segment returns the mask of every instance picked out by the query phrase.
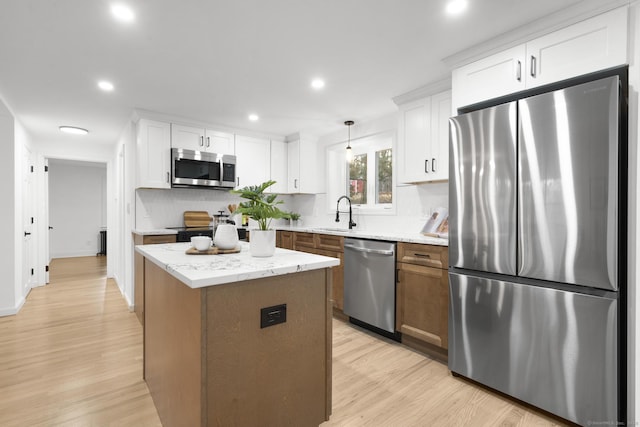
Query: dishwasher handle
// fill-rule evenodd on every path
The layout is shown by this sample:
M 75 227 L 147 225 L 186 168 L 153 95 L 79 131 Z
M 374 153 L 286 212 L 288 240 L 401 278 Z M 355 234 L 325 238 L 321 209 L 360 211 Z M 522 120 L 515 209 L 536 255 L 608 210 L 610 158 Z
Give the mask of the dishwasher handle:
M 364 248 L 345 244 L 344 247 L 346 249 L 352 249 L 352 250 L 360 252 L 376 254 L 390 256 L 394 255 L 394 251 L 392 250 L 381 250 Z

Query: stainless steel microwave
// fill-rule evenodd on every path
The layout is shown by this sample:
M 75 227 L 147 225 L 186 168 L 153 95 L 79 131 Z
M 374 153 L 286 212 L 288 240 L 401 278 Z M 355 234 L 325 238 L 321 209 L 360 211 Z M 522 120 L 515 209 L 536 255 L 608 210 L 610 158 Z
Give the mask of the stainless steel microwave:
M 221 154 L 177 148 L 171 148 L 171 163 L 172 187 L 228 188 L 233 188 L 236 184 L 236 156 L 233 155 Z

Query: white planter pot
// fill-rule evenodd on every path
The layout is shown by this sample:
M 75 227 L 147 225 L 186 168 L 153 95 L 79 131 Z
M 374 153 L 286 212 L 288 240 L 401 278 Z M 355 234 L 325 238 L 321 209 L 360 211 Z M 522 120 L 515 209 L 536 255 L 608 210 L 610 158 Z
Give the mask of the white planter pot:
M 276 229 L 265 230 L 251 229 L 250 232 L 250 252 L 253 257 L 268 257 L 274 255 L 276 244 Z

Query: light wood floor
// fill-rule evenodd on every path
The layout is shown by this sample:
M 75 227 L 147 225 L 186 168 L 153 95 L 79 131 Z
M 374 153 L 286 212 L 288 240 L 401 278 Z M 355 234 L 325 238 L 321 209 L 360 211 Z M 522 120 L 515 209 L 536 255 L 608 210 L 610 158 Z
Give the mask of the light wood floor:
M 51 284 L 31 291 L 19 315 L 0 318 L 0 426 L 159 426 L 160 422 L 142 375 L 142 329 L 134 314 L 130 312 L 115 283 L 105 278 L 105 257 L 55 259 L 51 265 Z M 550 426 L 559 424 L 554 420 L 464 380 L 452 377 L 445 365 L 391 341 L 386 340 L 338 320 L 334 320 L 333 413 L 330 421 L 321 426 Z

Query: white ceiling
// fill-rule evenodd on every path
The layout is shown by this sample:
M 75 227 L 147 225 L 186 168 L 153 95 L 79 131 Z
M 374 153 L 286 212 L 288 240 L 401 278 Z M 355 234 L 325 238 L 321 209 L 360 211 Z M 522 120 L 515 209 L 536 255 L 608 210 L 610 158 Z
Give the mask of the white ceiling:
M 442 59 L 481 42 L 577 3 L 598 3 L 593 0 L 469 0 L 469 9 L 464 16 L 449 17 L 444 14 L 445 0 L 120 0 L 135 9 L 136 21 L 127 25 L 112 19 L 109 0 L 3 0 L 0 9 L 0 94 L 35 141 L 60 141 L 78 137 L 59 133 L 58 125 L 74 125 L 89 129 L 88 143 L 114 143 L 134 109 L 143 109 L 213 124 L 282 136 L 306 130 L 321 135 L 339 129 L 347 118 L 360 122 L 394 112 L 393 97 L 447 77 L 450 71 Z M 326 80 L 326 88 L 319 93 L 310 88 L 310 80 L 318 75 Z M 114 82 L 116 91 L 104 93 L 96 87 L 100 78 Z M 261 116 L 259 122 L 248 122 L 247 115 L 253 111 Z

